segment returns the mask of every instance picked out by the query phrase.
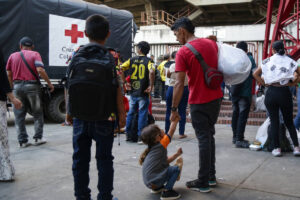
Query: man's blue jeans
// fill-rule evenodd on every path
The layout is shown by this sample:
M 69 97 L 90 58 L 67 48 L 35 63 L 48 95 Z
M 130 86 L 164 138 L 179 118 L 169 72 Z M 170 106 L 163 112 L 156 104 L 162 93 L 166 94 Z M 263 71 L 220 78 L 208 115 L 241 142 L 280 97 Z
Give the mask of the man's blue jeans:
M 178 112 L 181 118 L 179 122 L 179 133 L 180 135 L 184 135 L 185 130 L 186 118 L 186 112 L 188 101 L 189 93 L 188 86 L 185 86 L 184 89 L 182 97 L 178 106 Z M 166 95 L 166 106 L 167 106 L 165 122 L 165 132 L 168 133 L 170 125 L 170 118 L 171 110 L 173 95 L 173 86 L 169 86 Z
M 138 112 L 138 136 L 142 135 L 141 134 L 142 129 L 148 124 L 148 114 L 149 98 L 148 96 L 144 97 L 137 97 L 131 96 L 130 99 L 130 107 L 129 111 L 127 115 L 126 126 L 126 132 L 129 133 L 131 129 L 131 123 L 133 119 L 134 113 Z
M 297 103 L 298 109 L 297 114 L 294 120 L 294 124 L 297 130 L 299 130 L 300 126 L 300 87 L 298 87 L 297 96 Z
M 91 196 L 90 195 L 91 191 L 88 186 L 90 181 L 89 176 L 89 165 L 91 158 L 91 151 L 92 139 L 96 142 L 96 157 L 98 173 L 98 186 L 99 193 L 97 199 L 100 200 L 112 200 L 113 180 L 113 175 L 114 175 L 112 149 L 114 138 L 113 134 L 114 126 L 114 122 L 108 121 L 86 121 L 75 118 L 73 122 L 73 147 L 74 151 L 73 156 L 73 163 L 72 168 L 74 180 L 74 187 L 76 200 L 90 200 Z

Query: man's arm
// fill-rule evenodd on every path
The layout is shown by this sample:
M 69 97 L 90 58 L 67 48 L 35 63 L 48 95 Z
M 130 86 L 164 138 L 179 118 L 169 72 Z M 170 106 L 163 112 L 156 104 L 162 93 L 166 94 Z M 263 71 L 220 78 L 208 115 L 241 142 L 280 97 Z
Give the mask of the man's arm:
M 178 108 L 178 106 L 182 97 L 184 89 L 184 84 L 185 76 L 186 76 L 185 72 L 176 72 L 176 81 L 173 90 L 173 92 L 172 107 L 174 107 Z M 178 111 L 172 111 L 170 118 L 171 121 L 174 121 L 176 117 L 179 117 Z
M 7 71 L 7 75 L 9 83 L 11 88 L 13 88 L 13 76 L 11 71 Z
M 148 66 L 147 65 L 149 72 L 149 79 L 150 83 L 149 87 L 143 92 L 150 94 L 153 89 L 154 86 L 155 74 L 153 65 L 154 64 L 149 61 Z
M 43 67 L 37 67 L 37 69 L 36 67 L 37 71 L 42 78 L 46 81 L 50 89 L 50 92 L 53 92 L 54 91 L 54 87 L 51 82 L 46 72 Z

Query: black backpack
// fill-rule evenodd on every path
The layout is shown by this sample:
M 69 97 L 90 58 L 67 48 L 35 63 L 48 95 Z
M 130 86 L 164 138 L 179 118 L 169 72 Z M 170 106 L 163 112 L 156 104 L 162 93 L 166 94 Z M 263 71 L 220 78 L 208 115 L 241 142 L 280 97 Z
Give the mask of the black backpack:
M 116 93 L 118 85 L 116 71 L 113 57 L 105 47 L 97 44 L 88 44 L 81 48 L 73 57 L 67 73 L 68 81 L 68 90 L 69 98 L 68 111 L 71 116 L 79 119 L 91 121 L 106 120 L 110 117 L 112 113 L 116 112 Z

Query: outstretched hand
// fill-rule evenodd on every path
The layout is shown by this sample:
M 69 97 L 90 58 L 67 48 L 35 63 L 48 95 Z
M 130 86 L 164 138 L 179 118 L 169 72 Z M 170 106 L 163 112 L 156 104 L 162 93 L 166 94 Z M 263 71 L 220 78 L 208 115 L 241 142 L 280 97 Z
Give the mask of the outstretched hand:
M 181 146 L 177 151 L 176 155 L 177 153 L 177 156 L 180 156 L 183 152 Z

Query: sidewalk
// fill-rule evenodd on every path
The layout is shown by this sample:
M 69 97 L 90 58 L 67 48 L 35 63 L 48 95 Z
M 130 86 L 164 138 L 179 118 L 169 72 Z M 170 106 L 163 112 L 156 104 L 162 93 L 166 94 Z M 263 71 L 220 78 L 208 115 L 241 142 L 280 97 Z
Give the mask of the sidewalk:
M 216 159 L 217 177 L 219 184 L 211 193 L 205 194 L 188 190 L 185 186 L 185 181 L 197 178 L 198 162 L 198 148 L 196 139 L 191 125 L 189 122 L 186 127 L 186 132 L 189 138 L 178 140 L 178 133 L 176 133 L 174 138 L 168 149 L 170 155 L 174 153 L 178 147 L 182 147 L 184 163 L 182 175 L 180 181 L 176 183 L 174 189 L 179 192 L 184 200 L 273 200 L 293 200 L 300 199 L 300 158 L 294 157 L 291 153 L 287 154 L 280 158 L 275 158 L 268 152 L 257 152 L 246 149 L 237 149 L 232 147 L 231 140 L 232 135 L 230 126 L 226 125 L 216 125 Z M 73 195 L 73 180 L 71 168 L 72 162 L 72 127 L 63 127 L 58 124 L 46 124 L 44 133 L 48 143 L 41 146 L 31 146 L 24 149 L 20 149 L 17 142 L 15 130 L 14 126 L 9 126 L 9 134 L 11 158 L 16 168 L 16 181 L 9 183 L 0 183 L 0 200 L 68 200 L 75 199 Z M 125 136 L 121 135 L 121 144 L 119 147 L 117 137 L 114 143 L 113 153 L 115 157 L 114 164 L 115 169 L 114 188 L 113 194 L 121 200 L 152 200 L 159 199 L 159 195 L 151 194 L 149 190 L 144 185 L 142 179 L 141 167 L 138 163 L 139 156 L 145 148 L 145 146 L 125 142 Z M 96 200 L 97 190 L 97 173 L 94 156 L 94 143 L 93 150 L 90 174 L 91 178 L 90 184 L 93 199 Z M 246 131 L 246 138 L 253 142 L 258 126 L 247 126 Z M 31 137 L 33 132 L 33 124 L 29 123 L 27 126 Z M 163 122 L 158 122 L 159 127 L 164 127 Z

